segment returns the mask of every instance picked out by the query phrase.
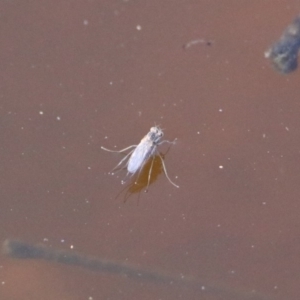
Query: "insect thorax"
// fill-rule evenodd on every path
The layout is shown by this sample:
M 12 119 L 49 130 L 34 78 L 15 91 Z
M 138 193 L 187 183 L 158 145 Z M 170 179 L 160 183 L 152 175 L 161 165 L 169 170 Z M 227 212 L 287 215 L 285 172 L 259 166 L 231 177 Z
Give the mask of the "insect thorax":
M 160 127 L 156 126 L 154 127 L 152 127 L 147 135 L 149 140 L 150 140 L 155 144 L 162 138 L 164 134 L 163 133 L 162 129 Z

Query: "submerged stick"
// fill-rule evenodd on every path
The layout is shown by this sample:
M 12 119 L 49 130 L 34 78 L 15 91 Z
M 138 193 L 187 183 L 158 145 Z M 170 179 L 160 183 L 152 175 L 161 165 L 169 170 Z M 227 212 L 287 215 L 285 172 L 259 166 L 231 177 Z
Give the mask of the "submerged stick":
M 85 255 L 71 251 L 54 249 L 55 248 L 48 247 L 41 245 L 35 245 L 16 240 L 9 240 L 9 239 L 3 242 L 3 253 L 13 258 L 20 259 L 39 259 L 63 264 L 82 267 L 92 271 L 105 272 L 114 274 L 123 275 L 129 278 L 136 279 L 142 279 L 152 281 L 164 281 L 165 277 L 152 272 L 145 272 L 123 263 L 117 263 L 103 259 Z
M 203 293 L 207 293 L 222 296 L 222 299 L 241 300 L 271 300 L 271 298 L 264 296 L 257 292 L 247 291 L 228 287 L 223 284 L 203 282 L 191 277 L 171 275 L 163 272 L 143 269 L 132 265 L 110 261 L 100 258 L 89 256 L 71 251 L 64 250 L 60 250 L 45 246 L 31 244 L 16 240 L 6 239 L 3 244 L 3 254 L 15 259 L 39 259 L 51 262 L 81 267 L 95 272 L 108 273 L 122 275 L 130 279 L 141 280 L 162 284 L 181 286 L 199 290 Z

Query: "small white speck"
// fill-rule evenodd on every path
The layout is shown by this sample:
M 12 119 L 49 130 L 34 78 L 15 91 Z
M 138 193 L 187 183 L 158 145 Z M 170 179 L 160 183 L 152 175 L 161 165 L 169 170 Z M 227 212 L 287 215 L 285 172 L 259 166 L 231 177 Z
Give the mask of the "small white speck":
M 45 113 L 42 111 L 40 111 L 39 114 L 42 115 Z
M 4 285 L 5 283 L 5 281 L 2 281 L 1 284 Z
M 50 240 L 48 238 L 44 238 L 43 241 L 44 242 L 48 242 Z
M 205 286 L 201 286 L 201 290 L 205 290 L 206 289 Z
M 137 25 L 136 28 L 136 29 L 140 31 L 142 29 L 141 25 Z
M 262 202 L 262 205 L 266 205 L 267 203 L 266 202 Z
M 83 23 L 86 27 L 89 23 L 89 21 L 88 20 L 84 20 Z
M 286 131 L 289 131 L 289 128 L 287 127 L 285 127 Z
M 60 118 L 62 117 L 58 116 L 55 118 L 59 121 L 62 119 Z
M 198 136 L 200 133 L 200 131 L 197 131 Z
M 278 286 L 274 286 L 274 289 L 278 289 Z
M 63 243 L 66 241 L 63 239 L 62 238 L 60 242 Z
M 88 167 L 88 170 L 91 170 L 91 167 Z
M 223 169 L 224 168 L 221 164 L 219 167 L 219 169 Z
M 266 134 L 264 132 L 262 136 L 264 138 L 266 138 Z
M 74 249 L 74 245 L 70 245 L 70 249 Z
M 219 112 L 223 112 L 223 108 L 222 110 L 220 107 Z
M 111 82 L 109 82 L 110 85 L 114 85 L 113 84 L 112 80 Z

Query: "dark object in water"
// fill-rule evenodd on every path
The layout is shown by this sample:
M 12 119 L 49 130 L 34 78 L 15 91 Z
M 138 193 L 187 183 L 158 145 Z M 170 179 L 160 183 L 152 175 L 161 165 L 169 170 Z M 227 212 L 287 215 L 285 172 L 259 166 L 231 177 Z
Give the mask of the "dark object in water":
M 71 251 L 55 249 L 53 248 L 41 245 L 35 245 L 16 240 L 9 240 L 9 239 L 3 242 L 3 253 L 13 258 L 22 259 L 40 259 L 48 261 L 52 261 L 58 263 L 82 267 L 94 271 L 106 272 L 125 275 L 125 277 L 143 279 L 154 281 L 158 280 L 159 281 L 163 279 L 151 272 L 141 272 L 133 267 L 122 263 L 117 263 L 78 253 Z
M 265 57 L 270 59 L 275 69 L 282 73 L 286 74 L 296 70 L 298 65 L 297 60 L 299 50 L 300 46 L 300 16 L 298 16 L 286 29 L 278 41 L 272 45 L 272 47 L 268 49 L 265 53 Z
M 162 272 L 151 270 L 143 269 L 129 264 L 119 263 L 66 250 L 60 250 L 45 246 L 31 244 L 16 240 L 6 239 L 3 244 L 2 252 L 12 258 L 19 259 L 40 259 L 52 262 L 82 267 L 92 271 L 122 275 L 128 278 L 139 280 L 143 280 L 160 284 L 173 285 L 177 287 L 183 286 L 181 287 L 189 288 L 200 291 L 201 293 L 210 294 L 215 296 L 219 296 L 224 300 L 228 299 L 233 300 L 274 300 L 274 298 L 267 297 L 255 291 L 247 291 L 240 289 L 230 287 L 220 283 L 216 283 L 200 281 L 192 277 L 180 276 L 176 276 Z

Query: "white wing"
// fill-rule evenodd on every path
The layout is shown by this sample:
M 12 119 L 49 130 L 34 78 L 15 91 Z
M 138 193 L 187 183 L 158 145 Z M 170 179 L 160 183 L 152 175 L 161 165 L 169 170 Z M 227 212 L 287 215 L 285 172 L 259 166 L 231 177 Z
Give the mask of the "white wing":
M 156 146 L 152 141 L 144 141 L 139 144 L 134 151 L 131 156 L 128 162 L 127 168 L 128 172 L 133 174 L 137 172 L 148 160 L 151 155 L 155 152 Z

